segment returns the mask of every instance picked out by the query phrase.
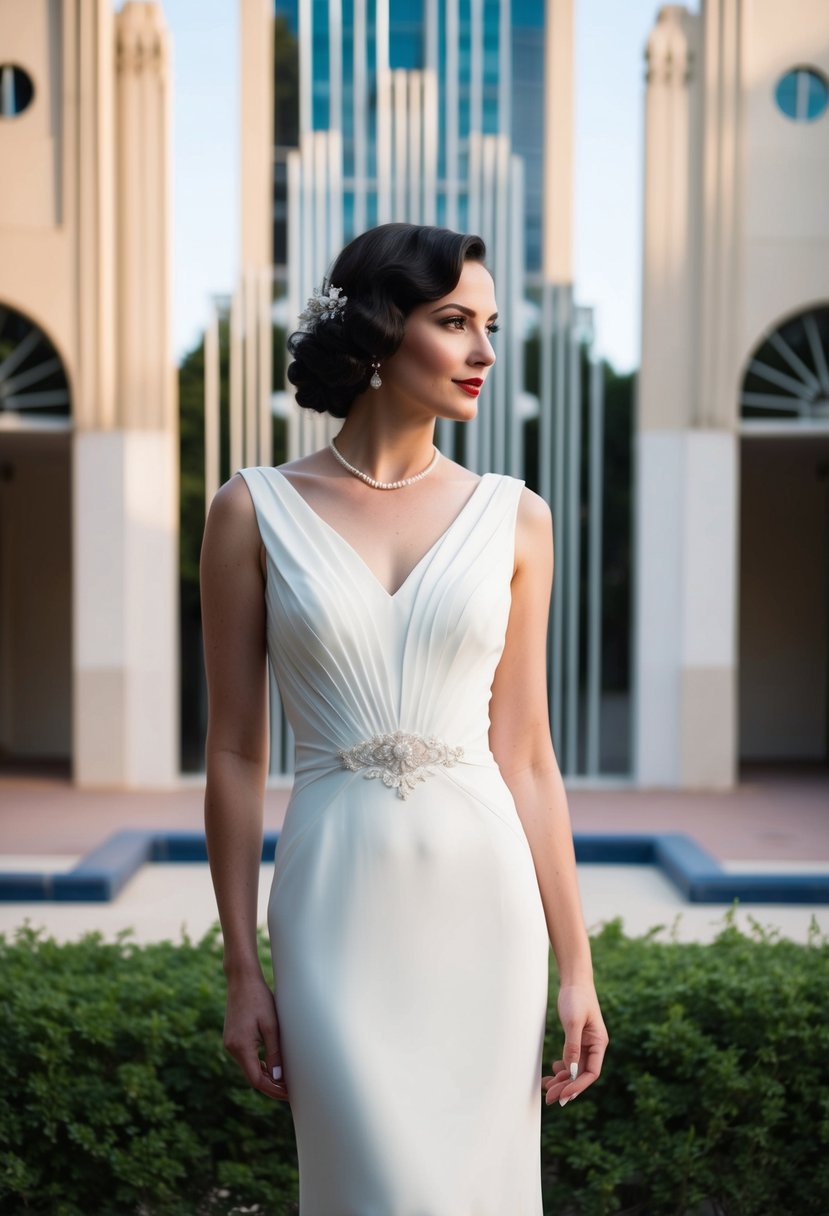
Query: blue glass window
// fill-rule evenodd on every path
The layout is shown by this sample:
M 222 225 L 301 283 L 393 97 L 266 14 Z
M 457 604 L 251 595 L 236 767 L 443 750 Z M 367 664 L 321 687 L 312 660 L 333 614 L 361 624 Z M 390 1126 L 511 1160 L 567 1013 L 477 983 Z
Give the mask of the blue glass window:
M 345 190 L 343 194 L 343 221 L 344 239 L 347 241 L 357 234 L 354 231 L 355 207 L 354 191 L 349 190 Z
M 491 86 L 485 89 L 483 104 L 483 132 L 486 134 L 498 134 L 498 99 L 497 90 L 493 90 Z
M 487 0 L 484 9 L 484 66 L 484 80 L 489 83 L 497 84 L 499 77 L 500 12 L 498 3 L 492 3 Z
M 390 6 L 390 22 L 393 27 L 396 23 L 409 25 L 418 26 L 424 24 L 424 15 L 423 0 L 395 0 Z
M 512 99 L 511 131 L 513 151 L 523 158 L 525 173 L 525 245 L 527 271 L 534 272 L 540 268 L 543 170 L 544 55 L 543 40 L 538 31 L 543 27 L 543 3 L 539 0 L 512 0 L 513 29 L 512 34 L 512 80 L 521 83 L 521 88 L 513 88 Z
M 459 76 L 461 83 L 469 83 L 471 67 L 471 17 L 469 0 L 458 0 L 458 52 Z
M 397 25 L 390 30 L 390 68 L 395 69 L 400 68 L 409 70 L 420 69 L 424 66 L 422 27 L 414 27 L 410 28 Z
M 511 7 L 511 19 L 513 27 L 518 26 L 530 27 L 538 30 L 543 29 L 544 21 L 544 7 L 543 0 L 512 0 Z
M 458 130 L 460 139 L 464 139 L 469 134 L 470 128 L 470 100 L 468 87 L 461 89 L 458 107 Z
M 327 0 L 314 0 L 312 12 L 313 31 L 312 50 L 312 125 L 315 130 L 326 130 L 330 124 L 330 45 Z
M 389 40 L 389 61 L 391 69 L 400 68 L 409 70 L 420 69 L 424 66 L 424 41 L 425 25 L 423 7 L 423 0 L 405 0 L 405 3 L 391 4 L 390 9 Z
M 782 112 L 788 117 L 796 121 L 813 121 L 823 114 L 829 103 L 829 86 L 823 74 L 810 67 L 800 66 L 786 73 L 778 82 L 775 92 L 775 99 Z
M 469 218 L 469 205 L 468 194 L 464 192 L 458 195 L 458 231 L 468 231 Z
M 353 109 L 354 99 L 353 84 L 343 84 L 342 103 L 343 170 L 343 175 L 348 178 L 354 174 L 354 113 Z

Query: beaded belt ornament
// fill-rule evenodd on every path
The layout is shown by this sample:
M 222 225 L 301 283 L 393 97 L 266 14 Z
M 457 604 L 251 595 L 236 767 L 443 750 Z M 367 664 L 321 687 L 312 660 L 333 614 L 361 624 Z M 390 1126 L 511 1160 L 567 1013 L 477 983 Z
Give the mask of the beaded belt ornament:
M 338 752 L 344 767 L 354 772 L 365 769 L 363 776 L 368 779 L 380 778 L 387 787 L 396 788 L 399 798 L 407 799 L 418 782 L 426 781 L 430 766 L 452 767 L 463 755 L 463 747 L 451 748 L 437 738 L 397 731 L 390 734 L 380 734 Z

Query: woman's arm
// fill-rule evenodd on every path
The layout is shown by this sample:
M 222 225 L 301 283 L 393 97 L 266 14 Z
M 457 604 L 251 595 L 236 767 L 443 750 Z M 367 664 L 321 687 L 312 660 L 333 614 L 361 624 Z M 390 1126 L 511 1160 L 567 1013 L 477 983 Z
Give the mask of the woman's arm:
M 205 827 L 209 861 L 222 929 L 228 994 L 224 1041 L 229 1052 L 236 1058 L 252 1085 L 272 1097 L 286 1097 L 284 1084 L 275 1084 L 271 1069 L 281 1063 L 273 995 L 264 980 L 257 951 L 257 911 L 263 828 L 263 803 L 268 763 L 267 677 L 263 575 L 259 563 L 260 540 L 252 500 L 242 477 L 236 475 L 215 494 L 207 517 L 200 560 L 201 607 L 209 707 L 206 747 Z M 259 1043 L 265 1046 L 265 1062 L 259 1060 Z
M 516 526 L 516 556 L 512 587 L 512 601 L 504 649 L 495 675 L 490 706 L 490 747 L 514 800 L 532 852 L 551 944 L 556 958 L 560 980 L 558 1011 L 566 1035 L 562 1059 L 554 1062 L 554 1076 L 542 1079 L 549 1103 L 556 1098 L 563 1102 L 581 1092 L 599 1076 L 608 1039 L 594 989 L 590 947 L 580 901 L 569 808 L 550 733 L 546 673 L 547 626 L 553 575 L 552 519 L 547 504 L 529 489 L 523 489 Z M 571 1065 L 578 1064 L 579 1080 L 571 1083 Z

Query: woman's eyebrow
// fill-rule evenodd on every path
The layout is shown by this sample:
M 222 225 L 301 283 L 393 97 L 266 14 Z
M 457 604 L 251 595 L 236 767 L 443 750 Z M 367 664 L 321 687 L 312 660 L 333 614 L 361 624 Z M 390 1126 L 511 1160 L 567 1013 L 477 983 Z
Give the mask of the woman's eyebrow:
M 448 309 L 461 312 L 470 317 L 474 317 L 476 314 L 474 310 L 459 304 L 450 303 L 431 310 L 435 313 Z M 499 313 L 495 312 L 487 319 L 491 321 L 497 319 Z

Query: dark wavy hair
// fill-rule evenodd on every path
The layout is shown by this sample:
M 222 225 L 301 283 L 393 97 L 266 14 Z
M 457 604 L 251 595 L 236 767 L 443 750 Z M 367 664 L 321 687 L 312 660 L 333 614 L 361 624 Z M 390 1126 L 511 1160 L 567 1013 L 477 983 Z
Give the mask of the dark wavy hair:
M 320 323 L 310 331 L 293 331 L 286 344 L 293 359 L 287 370 L 288 379 L 295 387 L 298 405 L 344 419 L 354 398 L 368 388 L 373 360 L 381 362 L 394 354 L 403 339 L 406 317 L 417 305 L 444 297 L 457 285 L 466 259 L 484 262 L 486 247 L 480 236 L 458 233 L 444 228 L 391 222 L 368 230 L 347 244 L 335 260 L 322 287 L 324 293 L 331 284 L 342 289 L 348 300 L 343 312 Z

